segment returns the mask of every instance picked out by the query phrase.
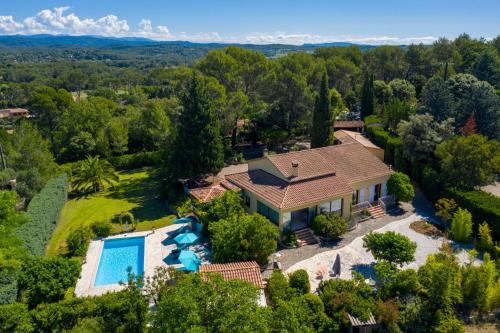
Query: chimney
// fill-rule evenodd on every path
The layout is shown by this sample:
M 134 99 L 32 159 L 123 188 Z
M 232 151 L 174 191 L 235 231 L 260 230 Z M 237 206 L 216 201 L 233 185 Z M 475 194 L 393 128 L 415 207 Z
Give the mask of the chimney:
M 263 150 L 263 157 L 268 157 L 268 150 L 269 149 L 265 148 Z
M 297 161 L 292 161 L 292 177 L 296 178 L 297 177 L 299 176 L 299 162 Z

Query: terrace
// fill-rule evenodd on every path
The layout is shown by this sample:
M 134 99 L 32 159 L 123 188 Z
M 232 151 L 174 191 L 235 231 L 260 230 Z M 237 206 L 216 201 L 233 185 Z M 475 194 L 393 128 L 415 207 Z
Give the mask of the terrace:
M 82 269 L 81 275 L 76 285 L 75 295 L 79 297 L 88 296 L 97 296 L 109 292 L 118 291 L 124 288 L 129 273 L 147 278 L 152 277 L 157 267 L 165 266 L 187 271 L 198 271 L 198 266 L 209 263 L 210 252 L 205 244 L 200 240 L 198 227 L 192 230 L 191 226 L 196 224 L 185 218 L 180 218 L 171 225 L 156 230 L 128 233 L 91 241 Z M 185 239 L 185 235 L 192 237 L 192 241 Z

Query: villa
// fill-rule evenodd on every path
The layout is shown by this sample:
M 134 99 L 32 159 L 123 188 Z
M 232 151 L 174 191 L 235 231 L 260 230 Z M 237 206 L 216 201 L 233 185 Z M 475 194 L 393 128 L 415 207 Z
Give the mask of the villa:
M 265 155 L 261 158 L 248 161 L 248 171 L 226 175 L 225 179 L 240 188 L 247 211 L 251 213 L 257 212 L 267 217 L 282 230 L 297 230 L 305 228 L 316 214 L 323 212 L 337 212 L 347 219 L 351 216 L 352 212 L 363 208 L 370 207 L 370 203 L 377 203 L 387 195 L 387 181 L 393 171 L 376 156 L 356 140 L 349 140 L 339 145 L 330 146 L 275 155 Z

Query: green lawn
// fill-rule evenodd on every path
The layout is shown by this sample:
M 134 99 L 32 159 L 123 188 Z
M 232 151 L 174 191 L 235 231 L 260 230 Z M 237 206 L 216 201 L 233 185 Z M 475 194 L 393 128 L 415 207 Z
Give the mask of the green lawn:
M 88 226 L 96 221 L 109 220 L 118 214 L 130 211 L 138 222 L 136 231 L 148 230 L 153 227 L 158 228 L 170 224 L 175 216 L 168 213 L 168 207 L 165 201 L 159 198 L 159 190 L 160 184 L 154 169 L 142 169 L 129 172 L 119 172 L 120 182 L 113 188 L 109 188 L 102 192 L 96 194 L 78 197 L 68 201 L 63 209 L 60 219 L 48 244 L 46 251 L 46 255 L 57 255 L 65 252 L 65 241 L 71 231 L 82 226 Z M 113 233 L 124 232 L 119 224 L 114 224 Z

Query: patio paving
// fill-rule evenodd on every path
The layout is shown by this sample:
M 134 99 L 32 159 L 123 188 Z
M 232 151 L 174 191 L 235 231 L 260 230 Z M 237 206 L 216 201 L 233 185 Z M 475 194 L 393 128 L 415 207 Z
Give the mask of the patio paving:
M 153 276 L 156 267 L 163 266 L 168 266 L 177 268 L 183 266 L 176 261 L 169 261 L 171 252 L 179 247 L 173 239 L 172 234 L 179 229 L 187 227 L 187 223 L 180 223 L 171 225 L 151 231 L 135 232 L 117 235 L 91 241 L 85 259 L 80 277 L 75 288 L 75 294 L 77 297 L 90 296 L 98 296 L 108 292 L 112 292 L 122 290 L 125 286 L 118 284 L 114 284 L 95 287 L 94 283 L 104 242 L 104 240 L 109 239 L 137 237 L 145 236 L 144 261 L 144 278 Z M 196 243 L 189 247 L 201 254 L 202 263 L 208 263 L 209 251 L 201 244 Z
M 354 270 L 369 278 L 374 279 L 374 271 L 373 266 L 376 262 L 370 252 L 366 251 L 363 247 L 362 234 L 347 245 L 331 250 L 322 252 L 284 269 L 287 274 L 299 269 L 304 269 L 308 272 L 312 290 L 316 290 L 321 280 L 316 278 L 317 272 L 325 266 L 325 264 L 330 270 L 338 253 L 341 259 L 341 271 L 340 278 L 345 279 L 350 279 Z M 376 230 L 378 232 L 394 231 L 408 237 L 417 243 L 417 248 L 415 256 L 415 261 L 403 267 L 406 268 L 417 268 L 425 263 L 428 255 L 438 252 L 444 240 L 442 237 L 430 237 L 416 232 L 410 228 L 410 223 L 423 219 L 428 219 L 428 217 L 418 213 L 414 213 L 407 217 L 390 223 Z M 464 263 L 468 262 L 467 248 L 464 248 L 450 241 L 460 262 Z M 325 274 L 322 279 L 331 279 L 329 275 Z

